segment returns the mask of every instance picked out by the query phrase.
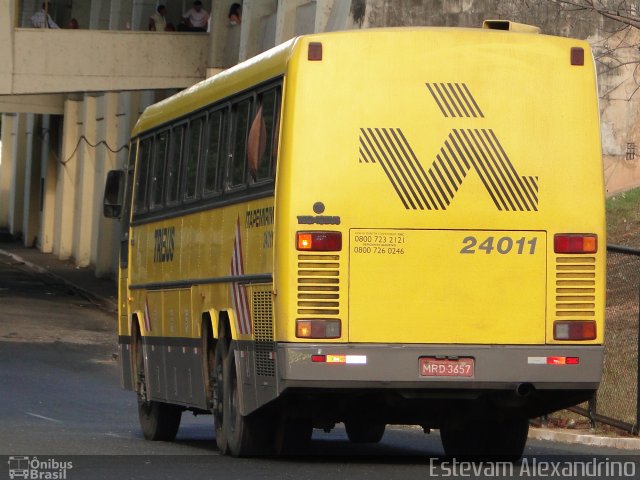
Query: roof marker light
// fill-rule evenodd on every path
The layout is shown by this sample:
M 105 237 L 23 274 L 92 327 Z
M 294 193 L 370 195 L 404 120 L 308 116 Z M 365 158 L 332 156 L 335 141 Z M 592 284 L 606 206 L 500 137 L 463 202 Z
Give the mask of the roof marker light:
M 573 47 L 572 46 L 570 55 L 571 65 L 578 66 L 583 66 L 584 64 L 584 49 L 581 47 Z
M 311 42 L 308 46 L 308 61 L 322 61 L 323 55 L 322 43 L 318 42 Z

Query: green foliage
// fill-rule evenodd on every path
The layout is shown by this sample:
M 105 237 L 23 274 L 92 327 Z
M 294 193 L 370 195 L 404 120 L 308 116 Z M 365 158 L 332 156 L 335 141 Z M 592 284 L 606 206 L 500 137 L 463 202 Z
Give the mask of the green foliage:
M 608 243 L 617 244 L 640 248 L 640 188 L 636 188 L 611 197 L 606 200 L 607 224 L 607 229 Z

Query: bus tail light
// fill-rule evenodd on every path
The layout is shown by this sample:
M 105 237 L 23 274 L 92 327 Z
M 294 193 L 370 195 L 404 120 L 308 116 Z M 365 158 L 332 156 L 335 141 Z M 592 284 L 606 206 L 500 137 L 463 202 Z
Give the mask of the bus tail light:
M 577 234 L 563 233 L 554 235 L 554 253 L 575 254 L 589 254 L 596 253 L 598 248 L 597 241 L 597 235 L 593 234 Z
M 594 340 L 597 335 L 596 321 L 554 321 L 554 340 Z
M 341 232 L 327 231 L 300 231 L 296 233 L 296 242 L 297 250 L 306 251 L 340 251 L 342 248 L 342 236 Z
M 340 338 L 341 334 L 341 321 L 338 319 L 298 319 L 296 322 L 296 337 L 301 338 L 317 339 L 332 338 Z

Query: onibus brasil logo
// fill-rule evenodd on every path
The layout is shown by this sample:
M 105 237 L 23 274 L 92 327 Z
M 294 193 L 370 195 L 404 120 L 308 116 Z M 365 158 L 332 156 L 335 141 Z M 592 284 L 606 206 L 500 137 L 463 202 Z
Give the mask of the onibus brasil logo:
M 446 210 L 469 172 L 476 172 L 497 209 L 501 211 L 538 211 L 538 177 L 519 174 L 492 128 L 481 128 L 452 129 L 429 168 L 425 169 L 401 129 L 397 128 L 361 128 L 359 140 L 359 163 L 380 165 L 400 200 L 406 209 L 421 210 Z M 483 113 L 467 86 L 463 83 L 427 83 L 426 87 L 445 118 L 467 118 L 484 119 Z
M 17 479 L 50 480 L 64 480 L 68 478 L 67 473 L 73 466 L 71 461 L 60 461 L 52 458 L 40 459 L 35 456 L 31 457 L 27 456 L 10 456 L 8 462 L 9 476 L 10 480 Z

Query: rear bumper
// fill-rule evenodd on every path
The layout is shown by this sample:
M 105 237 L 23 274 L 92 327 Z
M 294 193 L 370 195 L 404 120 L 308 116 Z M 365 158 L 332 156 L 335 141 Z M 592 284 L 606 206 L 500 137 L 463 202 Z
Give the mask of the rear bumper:
M 281 389 L 292 388 L 363 388 L 449 390 L 512 390 L 523 384 L 529 384 L 537 390 L 597 390 L 602 374 L 603 346 L 573 346 L 435 345 L 423 344 L 359 344 L 355 345 L 333 344 L 308 344 L 278 343 L 277 352 Z M 476 365 L 473 377 L 421 377 L 419 370 L 420 358 L 425 356 L 448 357 L 472 357 Z M 312 355 L 348 355 L 355 363 L 314 363 L 311 359 Z M 547 357 L 579 357 L 579 365 L 557 365 L 541 363 Z

